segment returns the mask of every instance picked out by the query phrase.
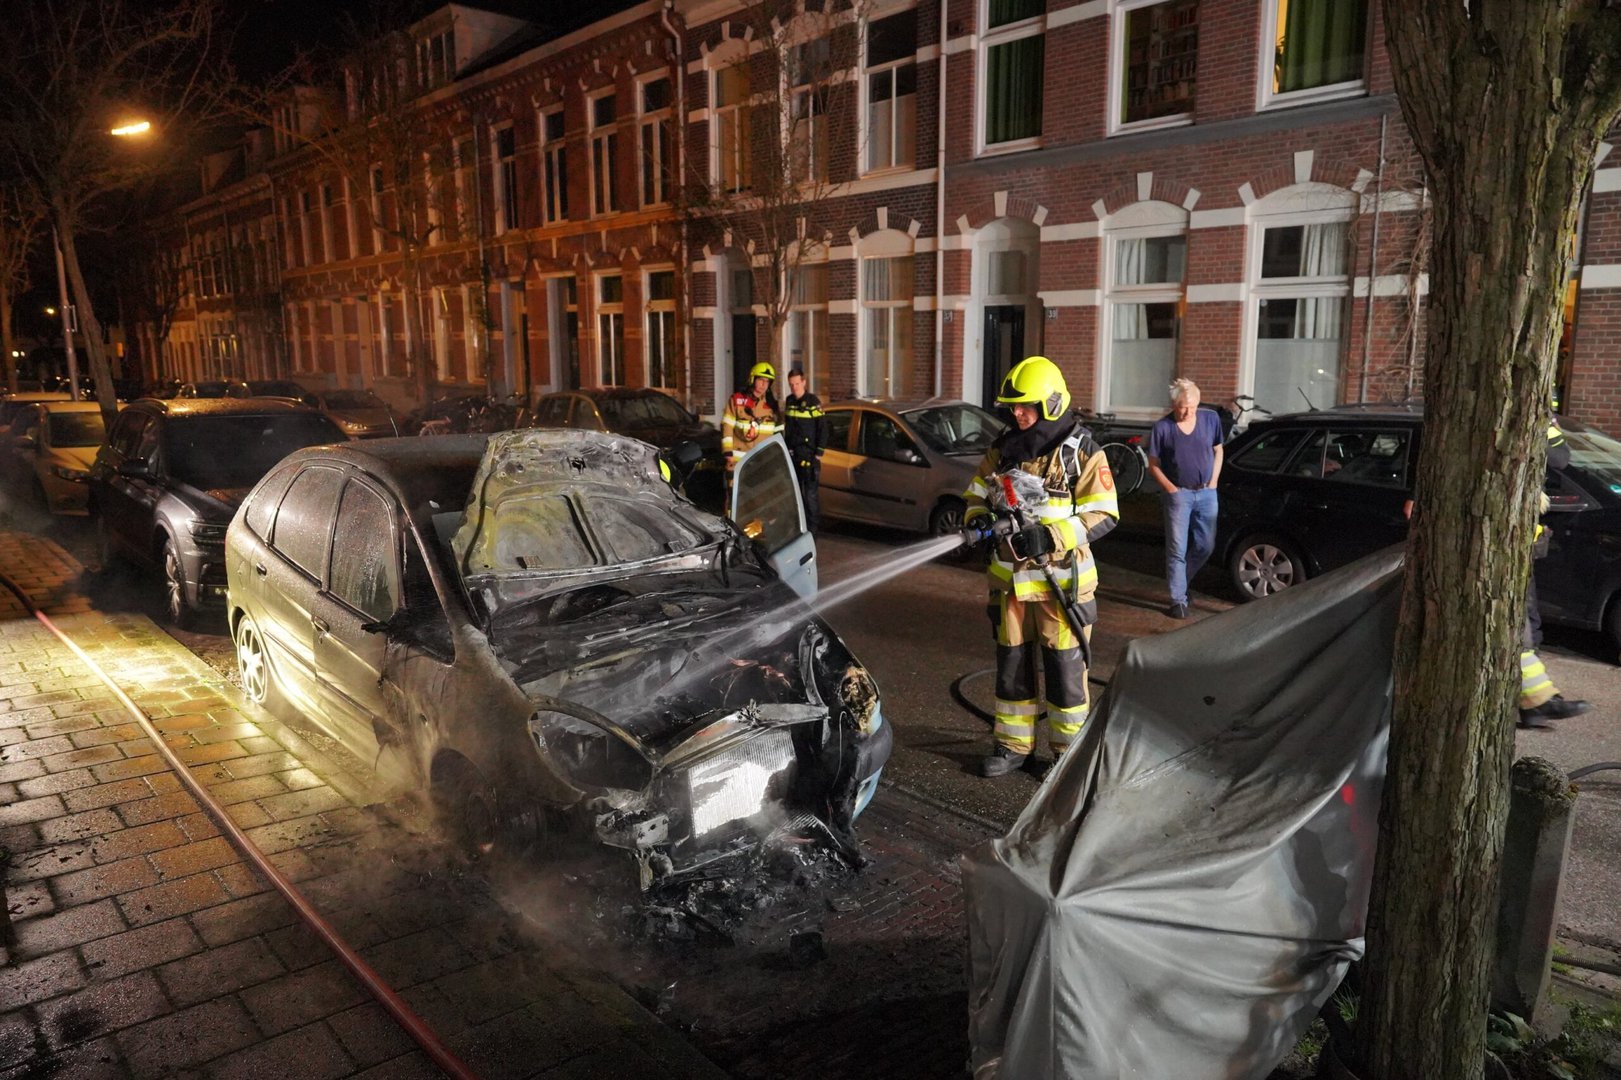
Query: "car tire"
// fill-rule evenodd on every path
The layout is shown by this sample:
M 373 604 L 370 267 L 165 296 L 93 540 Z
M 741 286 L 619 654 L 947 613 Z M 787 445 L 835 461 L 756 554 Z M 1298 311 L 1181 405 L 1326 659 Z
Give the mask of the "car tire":
M 194 612 L 186 597 L 183 569 L 178 552 L 172 540 L 165 538 L 161 543 L 158 561 L 163 590 L 164 614 L 169 624 L 178 629 L 187 629 L 192 620 Z
M 476 767 L 464 758 L 451 756 L 434 764 L 430 788 L 436 815 L 444 832 L 464 855 L 474 859 L 489 856 L 496 848 L 501 830 L 501 821 L 495 794 Z
M 1233 548 L 1228 564 L 1231 581 L 1242 602 L 1261 599 L 1303 582 L 1308 578 L 1304 561 L 1293 544 L 1273 534 L 1259 533 L 1241 539 Z
M 269 662 L 264 640 L 255 622 L 244 613 L 238 620 L 233 633 L 238 670 L 243 693 L 252 702 L 278 718 L 286 713 L 286 698 L 277 684 Z
M 937 538 L 959 533 L 963 530 L 966 510 L 966 504 L 960 499 L 948 497 L 940 500 L 931 512 L 929 520 L 929 536 Z M 956 561 L 966 560 L 971 552 L 971 545 L 964 544 L 952 549 L 944 554 L 944 558 Z

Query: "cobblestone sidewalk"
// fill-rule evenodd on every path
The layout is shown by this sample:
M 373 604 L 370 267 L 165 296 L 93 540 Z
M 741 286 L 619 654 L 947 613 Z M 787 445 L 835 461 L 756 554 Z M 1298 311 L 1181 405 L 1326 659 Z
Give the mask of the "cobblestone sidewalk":
M 0 589 L 0 845 L 12 854 L 3 889 L 13 932 L 0 955 L 0 1079 L 49 1076 L 422 1076 L 437 1070 L 220 834 L 129 716 L 83 663 Z M 711 1077 L 725 1075 L 617 987 L 580 965 L 563 962 L 513 925 L 477 875 L 468 874 L 432 840 L 369 802 L 357 771 L 242 700 L 228 683 L 141 615 L 96 613 L 80 588 L 83 569 L 54 543 L 22 534 L 0 532 L 0 565 L 152 718 L 164 738 L 234 820 L 472 1069 L 483 1077 Z

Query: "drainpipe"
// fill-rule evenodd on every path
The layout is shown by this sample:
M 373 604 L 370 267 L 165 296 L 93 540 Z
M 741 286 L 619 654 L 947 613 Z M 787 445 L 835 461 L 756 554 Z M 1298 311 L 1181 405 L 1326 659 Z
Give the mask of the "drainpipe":
M 1415 368 L 1419 355 L 1417 330 L 1409 334 L 1409 350 L 1406 383 L 1406 399 L 1411 400 L 1413 396 L 1415 380 Z M 1422 184 L 1419 206 L 1421 215 L 1427 203 L 1428 195 L 1427 177 Z M 1411 302 L 1415 307 L 1418 301 L 1417 279 L 1414 279 Z
M 660 12 L 660 24 L 670 36 L 672 45 L 671 72 L 674 95 L 675 190 L 672 194 L 679 221 L 679 236 L 676 260 L 676 319 L 682 335 L 683 383 L 688 402 L 694 402 L 693 382 L 690 287 L 690 259 L 688 249 L 688 226 L 684 204 L 685 162 L 687 146 L 687 120 L 684 37 L 671 19 L 675 0 L 665 0 Z
M 1371 337 L 1373 322 L 1377 260 L 1382 208 L 1382 185 L 1386 162 L 1385 158 L 1386 140 L 1389 116 L 1388 112 L 1381 116 L 1375 208 L 1370 245 L 1369 284 L 1365 303 L 1364 346 L 1360 377 L 1358 402 L 1366 402 L 1368 393 L 1369 367 L 1371 360 Z
M 937 61 L 938 102 L 935 128 L 937 141 L 936 212 L 937 233 L 935 255 L 935 281 L 934 396 L 938 399 L 943 393 L 944 344 L 943 339 L 944 314 L 942 309 L 943 297 L 943 245 L 945 237 L 945 182 L 946 164 L 944 127 L 947 100 L 946 93 L 947 0 L 941 0 L 939 14 L 939 55 Z

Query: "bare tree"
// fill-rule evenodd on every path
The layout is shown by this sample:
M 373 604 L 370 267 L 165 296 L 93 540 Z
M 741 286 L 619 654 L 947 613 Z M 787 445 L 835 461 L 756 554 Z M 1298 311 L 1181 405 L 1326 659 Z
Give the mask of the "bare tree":
M 825 257 L 833 219 L 828 203 L 843 194 L 859 169 L 860 146 L 836 135 L 862 130 L 855 117 L 858 83 L 851 73 L 860 69 L 862 22 L 868 10 L 864 0 L 819 9 L 800 0 L 742 0 L 732 23 L 743 26 L 747 44 L 742 58 L 715 73 L 717 101 L 711 102 L 717 130 L 712 136 L 719 168 L 710 176 L 708 160 L 695 162 L 686 179 L 683 212 L 693 224 L 695 237 L 741 248 L 754 263 L 755 302 L 764 308 L 770 330 L 767 356 L 778 364 L 784 328 L 791 315 L 805 267 Z
M 1477 1080 L 1483 1068 L 1489 964 L 1492 957 L 1527 582 L 1546 452 L 1545 437 L 1568 249 L 1583 194 L 1591 185 L 1600 138 L 1621 112 L 1621 10 L 1608 0 L 1435 3 L 1383 0 L 1388 44 L 1404 117 L 1426 166 L 1434 201 L 1425 375 L 1426 424 L 1396 649 L 1396 703 L 1369 924 L 1365 992 L 1358 1012 L 1357 1053 L 1366 1080 Z
M 177 0 L 157 10 L 137 0 L 38 0 L 8 7 L 6 33 L 0 36 L 0 157 L 36 194 L 58 236 L 100 404 L 110 420 L 116 405 L 110 362 L 79 257 L 78 238 L 107 200 L 171 166 L 200 129 L 218 118 L 225 81 L 215 33 L 216 0 Z M 138 119 L 150 125 L 144 138 L 120 139 L 111 130 Z
M 185 246 L 153 230 L 132 230 L 137 239 L 123 249 L 126 259 L 120 284 L 129 309 L 126 313 L 132 320 L 150 326 L 155 355 L 147 365 L 151 378 L 160 379 L 164 376 L 164 351 L 177 314 L 186 294 L 188 269 Z
M 15 299 L 30 287 L 29 261 L 45 212 L 28 189 L 12 182 L 0 187 L 0 352 L 3 356 L 6 387 L 14 393 L 18 388 L 18 375 L 13 324 L 13 308 Z

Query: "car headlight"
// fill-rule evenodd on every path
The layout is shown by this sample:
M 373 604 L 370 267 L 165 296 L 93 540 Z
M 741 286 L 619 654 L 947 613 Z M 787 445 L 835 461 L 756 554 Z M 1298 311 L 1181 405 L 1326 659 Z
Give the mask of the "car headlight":
M 216 544 L 223 544 L 226 538 L 227 526 L 223 524 L 219 524 L 203 522 L 193 522 L 190 527 L 190 533 L 194 541 L 199 543 Z
M 57 465 L 51 467 L 51 473 L 58 478 L 69 482 L 82 483 L 86 482 L 88 474 L 87 470 L 68 466 Z

